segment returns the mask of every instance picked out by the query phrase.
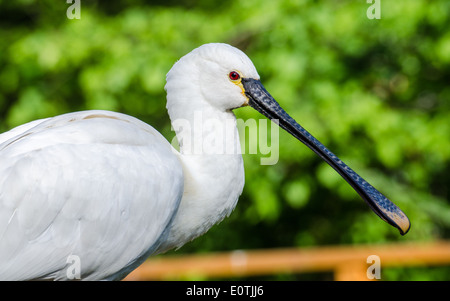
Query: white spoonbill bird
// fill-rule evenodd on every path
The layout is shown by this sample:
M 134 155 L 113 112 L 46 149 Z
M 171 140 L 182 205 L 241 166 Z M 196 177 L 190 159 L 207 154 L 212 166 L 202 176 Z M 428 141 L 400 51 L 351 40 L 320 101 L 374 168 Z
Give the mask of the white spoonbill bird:
M 203 151 L 209 146 L 216 148 L 218 136 L 236 149 L 240 149 L 239 141 L 233 109 L 249 105 L 270 119 L 277 120 L 280 126 L 309 147 L 334 168 L 361 196 L 378 216 L 405 234 L 410 228 L 409 220 L 401 210 L 346 165 L 288 115 L 263 87 L 253 63 L 243 52 L 227 44 L 212 43 L 201 46 L 180 59 L 167 74 L 167 108 L 172 124 L 183 120 L 185 126 L 174 126 L 180 147 L 179 152 L 153 127 L 133 117 L 118 113 L 98 110 L 71 113 L 27 123 L 0 135 L 0 280 L 22 280 L 43 279 L 64 280 L 74 278 L 75 272 L 83 280 L 118 280 L 123 278 L 150 256 L 180 246 L 201 235 L 232 212 L 244 187 L 244 172 L 242 155 L 238 152 Z M 218 122 L 219 126 L 199 126 L 195 118 L 200 113 Z M 224 138 L 224 127 L 228 130 Z

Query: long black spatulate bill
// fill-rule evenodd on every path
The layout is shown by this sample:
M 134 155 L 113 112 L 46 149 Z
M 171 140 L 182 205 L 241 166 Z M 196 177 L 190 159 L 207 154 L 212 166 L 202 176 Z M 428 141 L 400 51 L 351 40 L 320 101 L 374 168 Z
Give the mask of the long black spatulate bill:
M 309 147 L 339 173 L 356 191 L 367 203 L 370 207 L 379 217 L 399 230 L 402 235 L 406 234 L 410 228 L 410 222 L 407 216 L 398 207 L 355 172 L 314 137 L 285 112 L 263 86 L 259 80 L 251 79 L 242 79 L 242 83 L 245 90 L 245 94 L 249 99 L 249 105 L 270 119 L 278 122 L 279 126 L 288 132 Z

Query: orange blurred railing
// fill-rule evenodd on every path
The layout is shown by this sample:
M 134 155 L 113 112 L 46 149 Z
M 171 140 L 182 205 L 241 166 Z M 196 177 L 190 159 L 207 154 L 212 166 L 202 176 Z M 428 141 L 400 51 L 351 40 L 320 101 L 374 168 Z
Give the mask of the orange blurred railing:
M 238 251 L 197 255 L 169 256 L 161 256 L 148 260 L 129 275 L 125 280 L 166 280 L 191 278 L 197 276 L 210 278 L 219 277 L 254 276 L 284 273 L 324 272 L 333 271 L 335 280 L 369 280 L 367 271 L 376 262 L 367 259 L 373 254 L 379 257 L 380 268 L 399 266 L 405 267 L 412 266 L 450 265 L 450 241 L 441 241 L 430 243 L 392 244 L 385 245 L 336 246 L 307 248 L 296 248 Z

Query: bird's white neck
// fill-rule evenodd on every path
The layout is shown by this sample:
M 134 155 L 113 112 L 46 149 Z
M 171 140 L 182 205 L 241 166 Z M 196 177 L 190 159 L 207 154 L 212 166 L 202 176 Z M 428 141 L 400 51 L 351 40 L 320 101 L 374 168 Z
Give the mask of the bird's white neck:
M 169 113 L 180 147 L 179 157 L 183 167 L 184 179 L 184 191 L 180 206 L 171 226 L 167 239 L 164 244 L 159 248 L 158 252 L 162 252 L 175 247 L 179 247 L 209 230 L 213 225 L 221 221 L 232 212 L 243 189 L 244 183 L 244 170 L 242 156 L 240 152 L 240 144 L 235 115 L 230 111 L 223 112 L 205 103 L 201 109 L 194 110 L 192 100 L 193 95 L 184 95 L 191 99 L 191 106 L 181 110 L 173 111 L 169 109 Z M 168 92 L 168 99 L 172 96 Z

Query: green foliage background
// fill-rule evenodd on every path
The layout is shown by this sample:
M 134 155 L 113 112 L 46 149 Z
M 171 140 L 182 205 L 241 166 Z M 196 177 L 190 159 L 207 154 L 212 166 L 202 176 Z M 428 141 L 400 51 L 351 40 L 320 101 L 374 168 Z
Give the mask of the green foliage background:
M 170 142 L 174 137 L 165 108 L 165 75 L 177 59 L 199 45 L 210 42 L 226 42 L 244 50 L 254 62 L 267 89 L 294 118 L 348 164 L 403 209 L 412 222 L 412 228 L 404 238 L 396 230 L 380 220 L 340 176 L 308 149 L 286 133 L 280 132 L 279 163 L 271 166 L 260 165 L 261 154 L 245 155 L 246 185 L 235 212 L 204 235 L 176 252 L 194 253 L 240 249 L 397 242 L 425 242 L 450 238 L 449 169 L 450 145 L 450 2 L 445 0 L 412 0 L 381 1 L 381 20 L 369 20 L 365 14 L 370 5 L 364 1 L 315 1 L 309 0 L 247 1 L 143 1 L 81 1 L 81 19 L 67 19 L 66 11 L 70 4 L 52 0 L 0 0 L 0 130 L 4 131 L 32 120 L 78 110 L 99 109 L 120 111 L 137 117 L 159 129 Z M 395 268 L 383 273 L 384 280 L 450 280 L 450 268 Z M 279 275 L 268 279 L 328 279 L 329 275 Z M 258 113 L 249 108 L 234 110 L 238 118 L 262 118 Z

